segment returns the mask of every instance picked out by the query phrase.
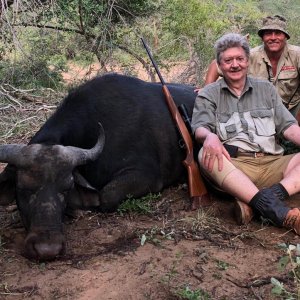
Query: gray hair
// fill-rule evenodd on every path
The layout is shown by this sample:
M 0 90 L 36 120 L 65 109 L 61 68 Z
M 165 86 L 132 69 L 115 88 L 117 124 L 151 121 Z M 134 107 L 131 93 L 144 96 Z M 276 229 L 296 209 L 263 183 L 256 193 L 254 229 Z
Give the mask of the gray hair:
M 214 48 L 215 48 L 216 54 L 217 63 L 220 64 L 221 56 L 221 54 L 225 51 L 230 48 L 237 47 L 242 47 L 244 50 L 247 57 L 248 59 L 250 55 L 250 48 L 247 39 L 243 36 L 239 34 L 235 33 L 229 33 L 224 35 L 216 41 Z

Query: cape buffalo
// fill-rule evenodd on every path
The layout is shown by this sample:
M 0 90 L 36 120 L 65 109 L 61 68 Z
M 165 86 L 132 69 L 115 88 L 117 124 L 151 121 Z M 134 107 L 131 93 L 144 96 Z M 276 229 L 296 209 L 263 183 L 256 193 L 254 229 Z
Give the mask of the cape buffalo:
M 15 199 L 24 225 L 27 231 L 25 242 L 25 256 L 41 260 L 53 259 L 65 251 L 65 240 L 63 232 L 63 217 L 67 209 L 96 209 L 103 212 L 112 212 L 129 194 L 137 198 L 149 193 L 155 193 L 182 180 L 186 173 L 182 163 L 186 153 L 179 145 L 179 134 L 168 110 L 160 84 L 146 82 L 133 77 L 114 74 L 108 74 L 92 80 L 71 91 L 54 113 L 34 136 L 27 145 L 0 145 L 0 161 L 8 164 L 0 176 L 0 204 L 6 204 Z M 192 86 L 170 84 L 169 89 L 177 105 L 185 104 L 190 116 L 194 105 L 195 95 Z

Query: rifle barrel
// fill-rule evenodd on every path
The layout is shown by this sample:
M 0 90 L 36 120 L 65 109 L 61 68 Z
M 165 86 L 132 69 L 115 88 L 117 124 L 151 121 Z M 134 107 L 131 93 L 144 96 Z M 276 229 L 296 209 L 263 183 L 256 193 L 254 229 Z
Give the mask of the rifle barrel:
M 165 85 L 165 82 L 159 70 L 157 65 L 155 64 L 157 63 L 153 60 L 150 49 L 149 50 L 148 46 L 142 37 L 141 36 L 141 40 L 145 48 L 152 63 L 160 80 L 163 85 Z

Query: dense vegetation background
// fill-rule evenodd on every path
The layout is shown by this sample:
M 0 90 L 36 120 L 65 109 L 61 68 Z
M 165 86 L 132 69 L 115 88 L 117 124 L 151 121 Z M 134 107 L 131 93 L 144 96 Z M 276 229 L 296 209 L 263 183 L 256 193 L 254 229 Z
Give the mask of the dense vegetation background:
M 136 66 L 140 65 L 148 72 L 150 80 L 155 80 L 146 53 L 141 44 L 140 37 L 143 36 L 147 41 L 159 65 L 166 68 L 164 74 L 175 62 L 185 62 L 186 68 L 178 81 L 201 85 L 206 68 L 213 57 L 213 46 L 216 39 L 226 32 L 232 31 L 250 35 L 250 42 L 252 47 L 261 43 L 257 33 L 262 17 L 271 14 L 282 14 L 288 19 L 288 28 L 291 35 L 291 44 L 298 44 L 300 35 L 300 1 L 286 0 L 144 0 L 0 0 L 0 27 L 1 31 L 0 42 L 0 95 L 7 97 L 11 95 L 5 85 L 9 85 L 11 91 L 46 88 L 62 91 L 67 86 L 62 79 L 62 71 L 66 72 L 71 65 L 87 66 L 98 61 L 100 66 L 99 73 L 114 71 L 115 66 L 125 74 L 136 75 Z

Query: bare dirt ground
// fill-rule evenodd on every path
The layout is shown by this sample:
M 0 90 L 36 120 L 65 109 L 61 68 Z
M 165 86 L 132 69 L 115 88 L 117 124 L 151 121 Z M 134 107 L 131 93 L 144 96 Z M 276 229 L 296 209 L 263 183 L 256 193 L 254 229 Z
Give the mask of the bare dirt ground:
M 18 213 L 11 207 L 0 207 L 0 299 L 9 300 L 21 299 L 46 300 L 58 299 L 91 300 L 125 299 L 142 300 L 165 300 L 182 299 L 195 300 L 218 299 L 227 300 L 258 299 L 297 299 L 296 295 L 286 294 L 276 298 L 272 290 L 271 278 L 276 278 L 289 293 L 296 293 L 299 284 L 295 283 L 295 275 L 290 272 L 296 270 L 295 266 L 289 264 L 284 268 L 278 268 L 286 252 L 277 246 L 282 243 L 289 245 L 297 245 L 300 241 L 298 236 L 281 228 L 276 228 L 256 220 L 247 226 L 236 226 L 232 210 L 233 202 L 225 196 L 213 196 L 213 205 L 208 209 L 193 211 L 188 210 L 188 195 L 185 185 L 164 190 L 160 198 L 153 202 L 150 212 L 141 214 L 132 212 L 108 214 L 99 214 L 92 212 L 86 212 L 76 219 L 65 219 L 65 233 L 67 241 L 67 251 L 64 255 L 51 262 L 43 262 L 31 261 L 22 256 L 22 246 L 25 235 Z M 59 100 L 57 97 L 53 103 L 48 101 L 41 102 L 1 102 L 0 119 L 1 143 L 26 142 L 54 109 Z M 297 206 L 300 196 L 296 195 L 288 201 L 291 206 Z
M 22 244 L 25 234 L 16 211 L 10 212 L 3 208 L 0 213 L 1 220 L 0 275 L 0 299 L 120 299 L 275 299 L 272 290 L 271 278 L 276 277 L 289 291 L 295 291 L 294 279 L 289 273 L 289 269 L 279 270 L 279 260 L 285 253 L 277 247 L 279 243 L 299 244 L 299 238 L 286 230 L 264 225 L 259 221 L 254 221 L 248 226 L 237 226 L 232 215 L 232 200 L 213 196 L 213 205 L 208 209 L 196 211 L 187 211 L 188 198 L 186 189 L 181 186 L 165 190 L 159 199 L 154 202 L 151 214 L 141 215 L 130 213 L 99 214 L 88 212 L 78 219 L 66 220 L 65 231 L 67 239 L 67 251 L 65 255 L 52 262 L 41 263 L 28 260 L 22 256 Z M 288 202 L 295 204 L 299 199 L 298 195 Z M 146 237 L 146 242 L 142 243 L 142 236 Z

